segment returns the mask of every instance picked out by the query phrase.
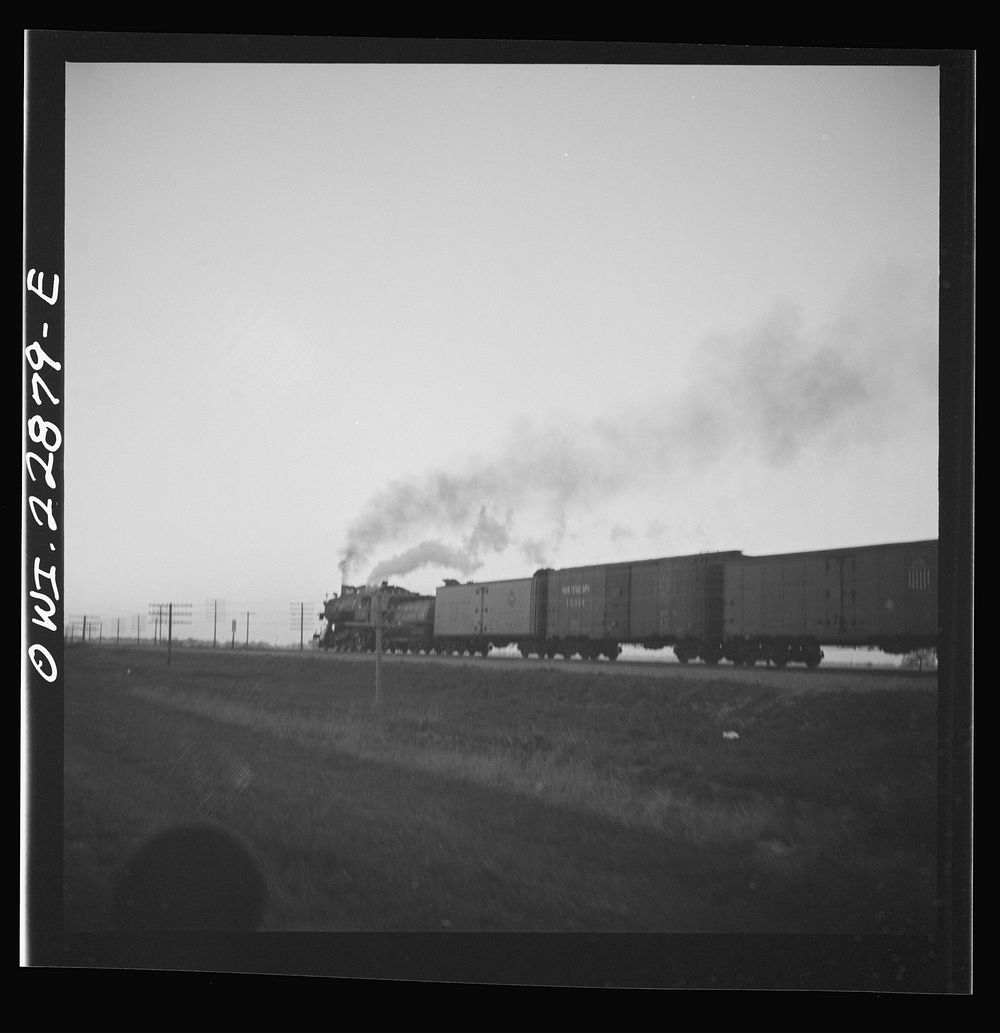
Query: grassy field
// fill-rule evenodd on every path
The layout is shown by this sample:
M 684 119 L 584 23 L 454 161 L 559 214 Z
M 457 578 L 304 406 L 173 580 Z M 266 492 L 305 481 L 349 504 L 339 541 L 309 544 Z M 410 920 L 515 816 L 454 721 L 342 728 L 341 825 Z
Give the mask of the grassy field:
M 259 929 L 279 931 L 484 931 L 931 934 L 935 931 L 936 853 L 936 682 L 926 675 L 680 668 L 633 672 L 624 667 L 385 658 L 382 703 L 374 707 L 374 660 L 275 652 L 175 650 L 170 668 L 163 652 L 88 647 L 67 650 L 65 664 L 65 922 L 68 930 L 115 930 L 122 921 L 114 891 L 136 850 L 163 829 L 197 823 L 229 832 L 248 850 L 267 890 Z

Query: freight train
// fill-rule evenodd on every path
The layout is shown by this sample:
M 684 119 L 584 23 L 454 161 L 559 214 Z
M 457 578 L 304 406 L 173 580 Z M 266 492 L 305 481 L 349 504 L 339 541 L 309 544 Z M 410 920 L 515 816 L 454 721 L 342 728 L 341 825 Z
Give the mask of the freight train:
M 678 661 L 700 660 L 711 665 L 726 660 L 738 665 L 802 663 L 813 668 L 823 659 L 823 645 L 874 647 L 893 654 L 936 647 L 938 638 L 937 544 L 936 540 L 749 557 L 738 550 L 540 571 L 528 578 L 479 582 L 446 580 L 433 597 L 420 595 L 399 587 L 344 587 L 340 595 L 326 601 L 320 619 L 327 621 L 318 646 L 343 652 L 371 652 L 376 646 L 377 600 L 381 600 L 381 633 L 383 650 L 445 655 L 459 653 L 487 655 L 491 648 L 514 646 L 525 656 L 616 660 L 625 644 L 657 649 L 672 646 Z

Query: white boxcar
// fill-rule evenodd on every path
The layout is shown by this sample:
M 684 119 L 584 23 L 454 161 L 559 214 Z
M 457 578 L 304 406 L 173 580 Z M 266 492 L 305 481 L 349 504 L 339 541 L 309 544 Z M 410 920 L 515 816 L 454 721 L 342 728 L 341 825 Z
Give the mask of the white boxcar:
M 531 578 L 462 584 L 447 584 L 436 590 L 434 633 L 437 638 L 487 638 L 497 644 L 534 636 L 536 580 Z

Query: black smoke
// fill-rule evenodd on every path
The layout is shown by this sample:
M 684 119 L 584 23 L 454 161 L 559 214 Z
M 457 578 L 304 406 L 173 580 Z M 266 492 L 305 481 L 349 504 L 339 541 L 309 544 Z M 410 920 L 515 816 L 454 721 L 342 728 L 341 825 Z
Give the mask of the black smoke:
M 558 549 L 572 520 L 591 506 L 627 490 L 645 487 L 662 490 L 702 474 L 723 458 L 737 454 L 777 472 L 803 456 L 836 463 L 853 448 L 869 446 L 893 433 L 893 419 L 911 406 L 934 401 L 937 341 L 933 291 L 929 299 L 914 278 L 895 268 L 857 285 L 834 322 L 816 331 L 806 330 L 801 312 L 793 304 L 777 304 L 748 332 L 714 336 L 702 342 L 680 388 L 659 401 L 573 425 L 563 416 L 551 425 L 519 425 L 496 454 L 392 482 L 371 498 L 349 528 L 339 568 L 345 581 L 396 542 L 420 536 L 420 543 L 376 564 L 369 582 L 433 565 L 471 575 L 493 554 L 514 550 L 531 565 L 544 566 Z M 619 541 L 632 531 L 619 523 L 614 531 Z

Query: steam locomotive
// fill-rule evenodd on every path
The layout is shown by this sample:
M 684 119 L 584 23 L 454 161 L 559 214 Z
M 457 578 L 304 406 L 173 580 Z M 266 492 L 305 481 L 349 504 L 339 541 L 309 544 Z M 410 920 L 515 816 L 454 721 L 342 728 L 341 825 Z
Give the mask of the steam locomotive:
M 488 655 L 490 649 L 515 645 L 523 656 L 616 660 L 624 643 L 657 650 L 670 646 L 681 663 L 699 659 L 710 665 L 726 660 L 738 665 L 802 663 L 813 668 L 823 660 L 823 645 L 876 647 L 891 654 L 936 647 L 938 638 L 937 540 L 752 557 L 733 551 L 558 569 L 541 569 L 528 578 L 481 582 L 446 580 L 433 596 L 418 595 L 396 586 L 343 587 L 340 595 L 327 600 L 319 617 L 327 622 L 318 646 L 343 652 L 372 652 L 380 630 L 383 650 L 444 655 L 459 653 Z

